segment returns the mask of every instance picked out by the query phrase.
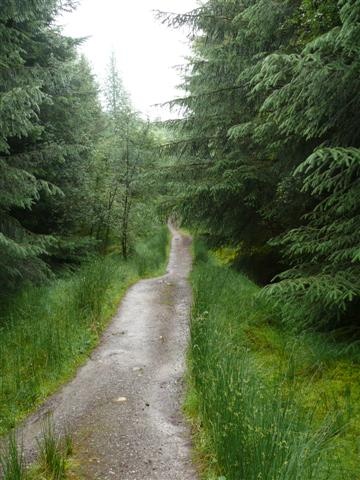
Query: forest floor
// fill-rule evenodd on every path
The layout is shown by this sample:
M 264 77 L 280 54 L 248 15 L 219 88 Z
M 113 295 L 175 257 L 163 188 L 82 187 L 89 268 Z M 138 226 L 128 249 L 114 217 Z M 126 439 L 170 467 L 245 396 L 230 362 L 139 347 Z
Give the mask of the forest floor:
M 188 480 L 197 478 L 191 459 L 191 442 L 190 433 L 181 412 L 184 386 L 185 358 L 188 336 L 188 323 L 191 301 L 191 290 L 187 278 L 191 268 L 190 239 L 172 228 L 172 244 L 167 274 L 162 277 L 141 281 L 130 288 L 123 300 L 118 312 L 99 345 L 85 365 L 79 369 L 74 379 L 51 398 L 19 428 L 19 434 L 22 439 L 26 458 L 35 455 L 37 447 L 36 439 L 40 436 L 45 418 L 50 414 L 56 430 L 65 430 L 74 436 L 76 467 L 76 478 L 96 479 L 149 480 Z

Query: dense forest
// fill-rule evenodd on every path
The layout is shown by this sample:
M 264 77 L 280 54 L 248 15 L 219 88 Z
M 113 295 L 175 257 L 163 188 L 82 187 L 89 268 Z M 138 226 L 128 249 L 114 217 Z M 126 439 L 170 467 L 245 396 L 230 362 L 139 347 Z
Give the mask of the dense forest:
M 62 384 L 72 377 L 99 341 L 128 287 L 140 279 L 165 273 L 169 249 L 168 219 L 193 237 L 193 269 L 189 279 L 193 294 L 187 362 L 185 411 L 191 422 L 197 468 L 201 480 L 354 480 L 360 477 L 360 351 L 359 347 L 360 267 L 360 0 L 206 0 L 186 14 L 156 12 L 157 22 L 185 31 L 192 51 L 182 67 L 182 96 L 168 102 L 176 118 L 163 122 L 146 120 L 134 107 L 119 74 L 115 55 L 110 53 L 105 85 L 99 85 L 87 59 L 78 50 L 86 39 L 66 37 L 58 24 L 60 14 L 76 9 L 77 0 L 1 0 L 0 17 L 0 435 L 9 432 Z M 68 479 L 64 462 L 59 476 L 40 465 L 32 475 L 24 467 L 13 435 L 4 455 L 0 444 L 0 473 L 7 480 Z M 188 278 L 169 274 L 155 285 L 166 290 L 160 307 L 175 312 L 185 308 L 174 293 L 176 280 L 185 288 Z M 167 349 L 167 337 L 162 334 L 151 342 Z M 185 250 L 190 247 L 187 235 L 176 230 Z M 152 411 L 148 401 L 141 411 Z M 140 378 L 143 367 L 134 368 Z M 128 400 L 119 396 L 118 406 Z
M 360 288 L 359 253 L 359 207 L 360 203 L 359 164 L 360 160 L 359 103 L 360 2 L 353 0 L 288 0 L 284 1 L 254 0 L 211 0 L 186 15 L 160 15 L 163 21 L 177 28 L 184 26 L 188 29 L 193 53 L 183 73 L 185 96 L 171 103 L 182 111 L 182 118 L 170 123 L 177 139 L 167 147 L 181 159 L 169 178 L 169 204 L 180 210 L 186 222 L 208 236 L 213 246 L 231 246 L 237 249 L 235 264 L 262 285 L 275 281 L 264 289 L 264 295 L 278 302 L 284 321 L 301 328 L 305 325 L 335 327 L 357 326 Z
M 172 25 L 189 27 L 194 52 L 185 69 L 183 86 L 186 96 L 171 103 L 182 111 L 182 118 L 168 123 L 175 132 L 165 150 L 176 157 L 174 169 L 165 169 L 164 182 L 167 186 L 164 209 L 179 211 L 185 223 L 198 228 L 209 236 L 213 245 L 236 247 L 236 265 L 262 284 L 274 282 L 263 291 L 265 295 L 277 300 L 285 320 L 296 325 L 354 325 L 359 305 L 359 154 L 358 109 L 360 100 L 358 84 L 359 62 L 359 4 L 355 1 L 284 1 L 211 1 L 183 16 L 161 16 Z M 134 222 L 144 228 L 141 212 L 154 183 L 150 176 L 155 156 L 151 153 L 160 139 L 154 127 L 136 114 L 119 78 L 114 57 L 110 62 L 105 94 L 106 110 L 101 108 L 98 87 L 85 58 L 78 56 L 76 48 L 82 42 L 62 35 L 54 20 L 61 9 L 72 9 L 71 3 L 34 1 L 22 6 L 6 1 L 1 11 L 1 187 L 0 194 L 1 242 L 0 279 L 5 287 L 17 285 L 20 279 L 37 280 L 62 264 L 76 262 L 91 252 L 105 252 L 116 236 L 124 257 L 129 253 Z
M 37 281 L 65 264 L 78 264 L 89 254 L 104 252 L 117 240 L 123 256 L 127 257 L 133 246 L 133 232 L 138 227 L 145 231 L 151 208 L 145 195 L 150 193 L 150 178 L 146 177 L 154 157 L 151 152 L 155 144 L 155 130 L 135 112 L 121 82 L 114 57 L 110 59 L 105 95 L 105 110 L 100 105 L 99 89 L 86 59 L 77 53 L 77 46 L 83 41 L 65 37 L 54 21 L 62 11 L 73 8 L 72 1 L 35 1 L 27 2 L 5 1 L 0 8 L 1 48 L 0 59 L 1 71 L 0 136 L 0 183 L 0 281 L 4 288 L 18 287 L 21 281 Z M 146 204 L 147 215 L 140 214 L 141 208 Z

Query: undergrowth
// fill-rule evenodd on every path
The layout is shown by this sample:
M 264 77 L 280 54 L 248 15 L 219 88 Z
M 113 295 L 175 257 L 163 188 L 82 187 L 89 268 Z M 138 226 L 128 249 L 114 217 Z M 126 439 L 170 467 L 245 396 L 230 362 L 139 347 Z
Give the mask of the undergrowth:
M 360 424 L 359 351 L 357 345 L 341 344 L 327 335 L 308 331 L 297 337 L 275 321 L 275 312 L 258 296 L 259 288 L 244 276 L 221 263 L 208 251 L 202 241 L 195 243 L 195 262 L 192 280 L 194 295 L 191 323 L 191 341 L 189 351 L 189 388 L 185 407 L 193 422 L 197 459 L 204 479 L 249 480 L 353 480 L 360 478 L 360 468 L 358 464 Z
M 14 298 L 8 306 L 2 309 L 0 320 L 0 434 L 9 431 L 22 418 L 65 380 L 71 376 L 97 343 L 100 335 L 115 311 L 121 297 L 129 286 L 141 277 L 159 274 L 164 270 L 167 258 L 168 240 L 168 230 L 164 227 L 158 229 L 137 245 L 131 258 L 126 262 L 116 254 L 94 259 L 74 273 L 63 276 L 46 285 L 26 288 Z

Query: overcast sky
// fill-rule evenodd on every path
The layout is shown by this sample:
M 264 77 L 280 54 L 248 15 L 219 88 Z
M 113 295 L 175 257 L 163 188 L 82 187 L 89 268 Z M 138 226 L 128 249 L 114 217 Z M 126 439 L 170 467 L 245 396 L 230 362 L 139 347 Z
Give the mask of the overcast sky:
M 154 18 L 153 10 L 159 10 L 183 13 L 191 10 L 199 6 L 197 0 L 81 0 L 80 5 L 76 11 L 61 17 L 58 22 L 64 26 L 64 33 L 76 37 L 90 36 L 81 50 L 89 59 L 98 78 L 99 82 L 103 83 L 110 53 L 114 51 L 122 78 L 126 88 L 130 94 L 135 107 L 152 118 L 159 116 L 163 118 L 168 116 L 167 112 L 151 107 L 151 105 L 164 102 L 179 95 L 175 87 L 180 83 L 179 73 L 172 67 L 184 63 L 184 58 L 189 52 L 185 32 L 175 31 L 163 25 Z

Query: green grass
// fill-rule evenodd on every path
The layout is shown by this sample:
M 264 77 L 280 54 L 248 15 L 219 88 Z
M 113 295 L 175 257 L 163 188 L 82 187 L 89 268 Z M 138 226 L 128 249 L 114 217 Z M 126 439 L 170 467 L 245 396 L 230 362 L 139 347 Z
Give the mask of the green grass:
M 43 286 L 27 288 L 17 295 L 2 313 L 0 319 L 0 434 L 7 432 L 12 428 L 30 411 L 50 394 L 63 382 L 72 376 L 77 368 L 87 357 L 89 353 L 97 343 L 100 335 L 115 311 L 122 296 L 128 287 L 141 277 L 159 274 L 164 271 L 167 259 L 168 241 L 168 233 L 166 228 L 162 227 L 153 232 L 147 239 L 137 244 L 133 256 L 126 262 L 116 255 L 95 259 L 75 272 Z
M 21 444 L 20 445 L 13 432 L 8 436 L 7 446 L 0 453 L 0 473 L 4 480 L 74 480 L 78 478 L 73 471 L 73 463 L 71 458 L 73 441 L 68 432 L 61 436 L 56 433 L 51 417 L 47 417 L 44 421 L 41 436 L 38 440 L 38 450 L 37 461 L 31 465 L 26 465 Z
M 14 433 L 9 436 L 7 447 L 4 452 L 0 452 L 0 471 L 2 471 L 2 475 L 3 480 L 24 480 L 26 477 L 26 472 L 25 465 L 23 457 L 22 448 L 17 445 L 17 443 Z
M 62 480 L 66 479 L 66 476 L 68 464 L 68 458 L 70 454 L 68 448 L 69 436 L 65 436 L 66 440 L 61 439 L 55 432 L 54 427 L 50 418 L 47 418 L 43 424 L 42 435 L 38 442 L 39 452 L 39 456 L 37 464 L 31 468 L 34 479 L 36 474 L 38 479 L 41 475 L 52 480 Z
M 258 296 L 259 288 L 242 275 L 217 261 L 198 240 L 195 244 L 195 262 L 192 280 L 194 295 L 191 324 L 191 339 L 189 351 L 189 385 L 186 409 L 193 422 L 197 455 L 203 479 L 250 480 L 319 480 L 360 479 L 360 469 L 358 464 L 360 424 L 359 349 L 356 345 L 341 344 L 327 336 L 309 332 L 295 338 L 275 321 L 275 312 Z

